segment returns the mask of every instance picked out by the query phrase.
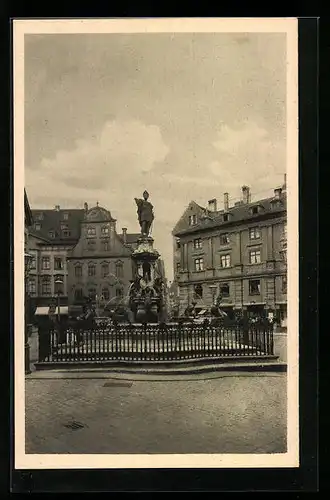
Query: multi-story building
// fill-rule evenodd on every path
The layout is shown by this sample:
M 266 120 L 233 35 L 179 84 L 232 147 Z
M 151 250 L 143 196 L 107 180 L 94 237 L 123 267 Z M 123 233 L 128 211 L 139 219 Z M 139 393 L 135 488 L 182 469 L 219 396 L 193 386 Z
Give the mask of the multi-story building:
M 116 220 L 112 217 L 110 212 L 98 205 L 90 209 L 86 206 L 81 224 L 80 237 L 74 246 L 68 254 L 67 262 L 68 266 L 68 298 L 70 314 L 78 313 L 87 297 L 98 303 L 101 307 L 113 300 L 120 300 L 127 295 L 133 276 L 133 269 L 131 254 L 136 246 L 139 234 L 128 234 L 126 228 L 122 228 L 122 234 L 118 234 L 116 230 Z
M 32 256 L 30 264 L 29 289 L 29 293 L 36 306 L 48 306 L 52 297 L 60 295 L 60 304 L 67 305 L 67 279 L 68 275 L 67 264 L 67 255 L 70 249 L 75 245 L 79 238 L 80 232 L 80 223 L 84 216 L 85 209 L 61 209 L 59 205 L 52 210 L 46 209 L 32 210 L 34 222 L 31 230 L 30 239 L 30 247 L 29 251 Z
M 250 188 L 244 185 L 242 189 L 242 200 L 229 207 L 229 193 L 224 193 L 224 205 L 222 210 L 217 210 L 217 199 L 209 200 L 207 208 L 202 207 L 192 200 L 172 232 L 174 239 L 174 277 L 179 289 L 180 305 L 180 313 L 195 300 L 197 310 L 208 308 L 220 293 L 222 300 L 222 305 L 229 315 L 233 315 L 236 310 L 244 311 L 248 314 L 262 314 L 273 313 L 282 323 L 286 321 L 287 293 L 286 242 L 286 189 L 285 185 L 275 189 L 273 197 L 251 202 Z

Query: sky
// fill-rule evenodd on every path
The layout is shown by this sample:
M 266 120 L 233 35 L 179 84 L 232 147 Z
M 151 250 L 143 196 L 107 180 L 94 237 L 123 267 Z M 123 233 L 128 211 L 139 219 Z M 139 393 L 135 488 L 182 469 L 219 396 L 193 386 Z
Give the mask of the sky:
M 271 196 L 274 188 L 282 184 L 286 167 L 286 35 L 279 33 L 156 33 L 150 34 L 87 34 L 25 35 L 25 184 L 32 209 L 49 208 L 59 205 L 63 208 L 82 208 L 86 201 L 91 208 L 99 201 L 117 220 L 117 231 L 126 226 L 129 232 L 139 232 L 134 197 L 141 197 L 145 188 L 149 192 L 155 215 L 152 233 L 154 244 L 164 260 L 167 278 L 173 280 L 173 247 L 171 231 L 191 199 L 205 207 L 210 199 L 217 198 L 220 210 L 223 206 L 223 193 L 228 191 L 230 204 L 240 199 L 242 184 L 250 185 L 253 199 Z

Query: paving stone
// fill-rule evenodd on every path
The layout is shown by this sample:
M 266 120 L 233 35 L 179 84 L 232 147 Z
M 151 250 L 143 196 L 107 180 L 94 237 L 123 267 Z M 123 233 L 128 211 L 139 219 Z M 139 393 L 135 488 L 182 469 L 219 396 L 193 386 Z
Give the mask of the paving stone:
M 280 453 L 286 451 L 286 375 L 260 377 L 256 375 L 247 377 L 237 376 L 190 380 L 167 380 L 161 381 L 135 380 L 130 387 L 118 384 L 104 387 L 105 381 L 96 379 L 59 379 L 51 380 L 26 378 L 26 453 L 229 453 Z M 84 427 L 74 430 L 64 427 L 67 422 L 80 422 Z

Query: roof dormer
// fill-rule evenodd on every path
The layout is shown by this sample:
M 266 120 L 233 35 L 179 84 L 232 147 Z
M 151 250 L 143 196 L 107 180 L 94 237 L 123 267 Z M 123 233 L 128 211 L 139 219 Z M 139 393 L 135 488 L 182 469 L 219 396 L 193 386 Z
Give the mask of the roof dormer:
M 250 205 L 249 211 L 250 215 L 257 215 L 263 212 L 264 208 L 260 203 L 256 203 L 251 206 Z

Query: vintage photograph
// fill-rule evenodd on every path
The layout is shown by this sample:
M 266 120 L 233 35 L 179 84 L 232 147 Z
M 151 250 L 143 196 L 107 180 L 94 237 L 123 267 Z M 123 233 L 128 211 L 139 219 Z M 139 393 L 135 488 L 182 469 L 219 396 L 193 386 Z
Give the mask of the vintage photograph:
M 49 468 L 74 467 L 140 467 L 193 466 L 204 467 L 255 466 L 298 466 L 298 223 L 297 21 L 293 19 L 89 20 L 14 21 L 15 236 L 15 356 L 16 460 L 20 467 Z

